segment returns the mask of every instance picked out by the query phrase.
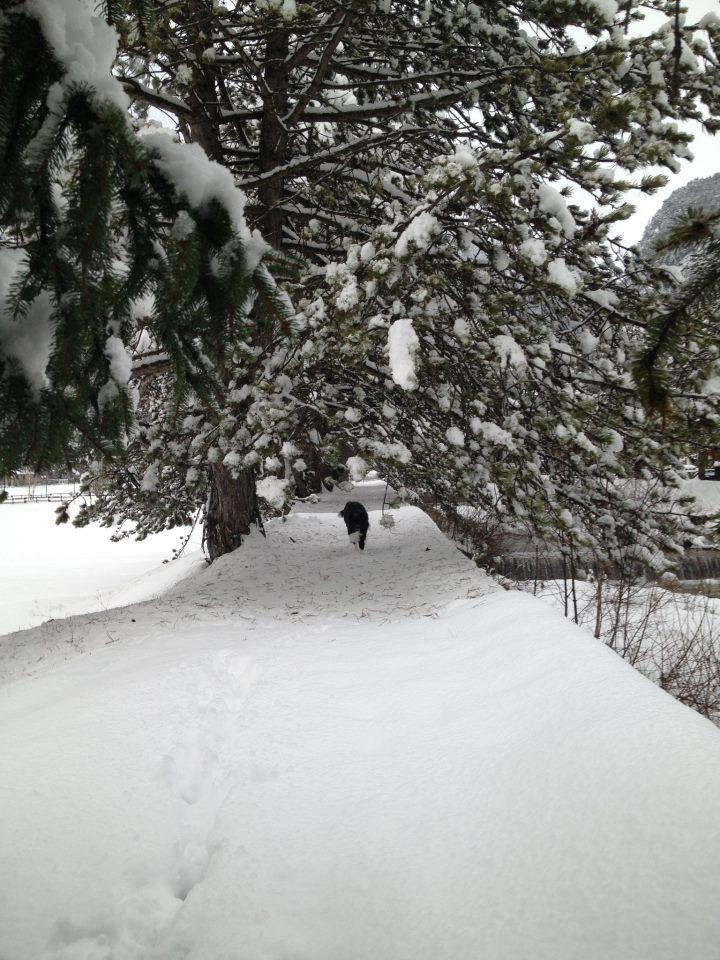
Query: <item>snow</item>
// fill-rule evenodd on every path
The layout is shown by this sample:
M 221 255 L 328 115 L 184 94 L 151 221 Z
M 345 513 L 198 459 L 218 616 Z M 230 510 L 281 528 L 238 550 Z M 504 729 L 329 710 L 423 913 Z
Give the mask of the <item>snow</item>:
M 506 271 L 511 262 L 507 251 L 500 247 L 496 247 L 493 253 L 493 264 L 496 270 L 500 272 Z
M 547 270 L 549 278 L 555 285 L 563 289 L 569 297 L 575 296 L 578 290 L 578 279 L 577 274 L 568 267 L 564 258 L 556 258 L 548 263 Z
M 599 338 L 594 335 L 587 329 L 584 328 L 577 331 L 577 336 L 583 355 L 589 355 L 595 351 L 599 342 Z
M 583 144 L 592 143 L 598 135 L 592 125 L 586 122 L 575 119 L 570 119 L 567 125 L 569 134 Z
M 298 455 L 299 451 L 295 444 L 290 441 L 286 441 L 282 444 L 280 452 L 282 456 L 288 459 Z
M 55 623 L 52 650 L 44 627 L 5 639 L 17 680 L 0 690 L 0 862 L 13 882 L 0 885 L 0 944 L 12 960 L 169 960 L 173 958 L 454 960 L 473 957 L 532 960 L 715 960 L 720 932 L 720 824 L 720 734 L 710 723 L 677 703 L 549 607 L 529 596 L 500 590 L 456 550 L 418 508 L 401 507 L 390 529 L 380 523 L 384 482 L 361 484 L 350 494 L 370 508 L 370 533 L 365 553 L 352 550 L 337 512 L 347 495 L 333 495 L 267 525 L 267 539 L 252 535 L 239 551 L 190 576 L 154 602 Z
M 99 389 L 97 399 L 99 412 L 102 414 L 108 404 L 111 404 L 115 401 L 119 394 L 118 386 L 115 380 L 110 379 Z
M 584 291 L 585 296 L 593 301 L 608 311 L 614 310 L 618 302 L 618 298 L 616 294 L 611 291 L 600 289 L 595 290 L 588 290 Z
M 361 481 L 367 474 L 369 470 L 369 466 L 365 460 L 358 456 L 352 456 L 346 460 L 346 464 L 351 479 L 357 481 Z
M 236 451 L 229 451 L 223 458 L 223 465 L 231 470 L 235 470 L 240 467 L 242 460 L 241 454 Z
M 683 40 L 680 44 L 680 51 L 679 62 L 680 64 L 693 70 L 698 70 L 699 66 L 698 60 L 686 42 Z
M 600 600 L 600 631 L 602 640 L 614 649 L 644 675 L 688 702 L 693 702 L 720 727 L 720 706 L 716 662 L 720 654 L 720 601 L 698 591 L 698 581 L 680 581 L 674 574 L 668 573 L 660 579 L 660 585 L 641 581 L 630 583 L 610 580 L 603 583 Z M 527 582 L 523 587 L 562 610 L 567 600 L 570 617 L 577 609 L 577 622 L 592 636 L 597 628 L 598 596 L 596 583 L 589 579 L 576 581 L 574 585 L 574 599 L 565 582 L 552 580 Z M 704 581 L 706 590 L 717 591 L 719 581 Z
M 549 184 L 543 183 L 538 187 L 538 206 L 540 210 L 556 218 L 564 234 L 568 239 L 572 239 L 577 229 L 575 221 L 567 206 L 564 198 L 556 189 Z
M 130 302 L 130 315 L 132 319 L 141 320 L 151 317 L 155 314 L 156 306 L 154 295 L 151 291 Z M 180 211 L 172 229 L 173 234 L 176 234 L 177 228 L 182 216 L 190 225 L 192 230 L 192 221 L 185 211 Z
M 129 381 L 132 374 L 132 359 L 126 349 L 121 339 L 114 335 L 112 335 L 107 338 L 105 349 L 105 355 L 108 360 L 111 377 L 118 383 L 125 386 Z
M 282 509 L 285 504 L 287 497 L 287 481 L 278 477 L 266 476 L 257 482 L 257 495 L 277 510 Z
M 296 0 L 283 0 L 280 10 L 282 18 L 286 21 L 292 21 L 297 15 Z
M 536 266 L 542 266 L 547 258 L 547 254 L 545 246 L 542 240 L 538 238 L 528 238 L 521 243 L 518 249 L 521 255 Z
M 477 435 L 480 434 L 487 443 L 504 446 L 510 449 L 514 449 L 515 443 L 510 433 L 493 422 L 487 421 L 481 421 L 477 416 L 470 419 L 470 426 L 473 433 Z
M 156 460 L 146 468 L 141 482 L 140 491 L 147 493 L 153 493 L 157 492 L 159 482 L 158 471 L 158 463 Z
M 0 504 L 0 582 L 0 664 L 3 656 L 3 634 L 41 624 L 45 621 L 85 612 L 105 611 L 116 606 L 153 597 L 201 561 L 196 556 L 190 561 L 183 559 L 165 564 L 188 531 L 179 529 L 152 536 L 141 542 L 126 540 L 116 543 L 110 541 L 111 531 L 94 524 L 79 530 L 70 524 L 55 525 L 56 502 L 29 502 Z M 27 488 L 8 488 L 9 494 L 27 494 Z M 57 491 L 71 496 L 74 488 L 66 486 Z M 193 543 L 197 546 L 200 536 L 196 532 Z M 46 490 L 43 485 L 35 489 L 41 494 Z M 52 633 L 52 622 L 46 629 Z
M 458 315 L 455 319 L 453 326 L 453 334 L 461 341 L 466 342 L 470 340 L 472 331 L 469 323 L 465 317 Z
M 465 436 L 462 430 L 454 426 L 446 429 L 446 438 L 451 445 L 459 447 L 463 447 L 465 443 Z
M 439 231 L 439 225 L 437 219 L 426 210 L 413 217 L 408 226 L 401 233 L 395 245 L 395 255 L 399 258 L 407 256 L 410 250 L 410 243 L 414 244 L 419 250 L 424 250 L 429 247 L 435 234 Z
M 392 323 L 388 332 L 388 349 L 392 380 L 406 391 L 411 391 L 417 388 L 418 384 L 416 372 L 416 357 L 420 344 L 418 337 L 409 318 L 401 318 Z
M 696 505 L 696 513 L 701 514 L 711 514 L 720 513 L 720 482 L 718 481 L 695 478 L 683 482 L 680 491 L 683 496 L 692 495 Z
M 186 198 L 193 208 L 203 212 L 213 199 L 224 207 L 235 230 L 245 243 L 249 272 L 253 271 L 269 248 L 257 230 L 249 231 L 244 214 L 246 199 L 245 194 L 236 186 L 232 175 L 227 168 L 210 159 L 198 143 L 176 143 L 165 131 L 143 130 L 143 142 L 154 155 L 154 163 L 171 182 L 178 194 Z
M 466 145 L 460 145 L 449 157 L 450 162 L 457 164 L 463 171 L 475 171 L 478 166 L 478 160 L 476 155 L 472 149 Z
M 73 87 L 87 87 L 99 101 L 106 101 L 125 111 L 130 104 L 120 82 L 112 75 L 112 67 L 117 55 L 118 36 L 116 30 L 102 17 L 92 15 L 95 4 L 84 0 L 24 0 L 24 13 L 38 22 L 45 40 L 64 72 L 61 84 L 63 96 L 67 96 Z M 51 96 L 55 97 L 61 91 L 51 88 Z
M 706 29 L 711 28 L 716 28 L 720 27 L 720 16 L 714 12 L 710 12 L 702 16 L 698 23 L 698 27 Z
M 339 293 L 336 298 L 336 305 L 340 310 L 348 312 L 354 309 L 359 304 L 359 294 L 356 277 L 352 276 Z
M 592 7 L 595 13 L 600 15 L 606 25 L 612 25 L 617 14 L 618 6 L 616 0 L 586 0 L 588 6 Z
M 8 319 L 2 316 L 3 310 L 0 304 L 0 345 L 5 353 L 16 361 L 36 396 L 45 387 L 49 385 L 46 369 L 54 346 L 54 329 L 51 321 L 52 299 L 50 292 L 44 290 L 33 299 L 22 316 L 17 319 Z
M 360 258 L 363 263 L 368 262 L 372 260 L 376 252 L 374 244 L 370 241 L 366 241 L 360 248 Z
M 51 320 L 52 300 L 49 291 L 43 291 L 34 298 L 20 317 L 16 318 L 7 315 L 7 299 L 13 283 L 25 260 L 25 251 L 16 248 L 2 247 L 0 251 L 0 349 L 18 365 L 34 392 L 38 394 L 42 388 L 48 385 L 46 370 L 54 343 L 54 332 Z
M 512 336 L 505 334 L 501 334 L 489 339 L 502 363 L 503 367 L 523 368 L 527 363 L 525 355 L 522 349 Z

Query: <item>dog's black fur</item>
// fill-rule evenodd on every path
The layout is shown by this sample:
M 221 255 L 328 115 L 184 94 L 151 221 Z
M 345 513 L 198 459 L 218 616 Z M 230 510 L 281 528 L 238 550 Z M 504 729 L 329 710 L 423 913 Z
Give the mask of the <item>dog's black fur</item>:
M 369 524 L 369 519 L 368 514 L 365 508 L 361 503 L 353 501 L 348 501 L 339 515 L 345 522 L 348 534 L 352 542 L 358 546 L 360 550 L 364 550 Z

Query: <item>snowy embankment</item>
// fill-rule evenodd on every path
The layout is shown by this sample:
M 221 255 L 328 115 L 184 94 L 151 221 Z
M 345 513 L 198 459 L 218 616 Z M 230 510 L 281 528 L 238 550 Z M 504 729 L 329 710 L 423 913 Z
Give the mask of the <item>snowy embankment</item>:
M 130 540 L 114 543 L 109 539 L 112 531 L 95 525 L 77 529 L 70 524 L 56 525 L 54 521 L 57 503 L 50 502 L 0 504 L 0 634 L 43 623 L 51 618 L 65 617 L 78 613 L 98 611 L 156 596 L 198 563 L 198 557 L 162 564 L 181 543 L 181 535 L 189 532 L 174 530 L 150 537 L 140 543 Z M 199 544 L 200 532 L 196 531 L 192 542 Z M 0 655 L 0 681 L 3 676 L 2 659 Z M 27 488 L 18 488 L 27 494 Z
M 254 536 L 236 553 L 171 588 L 160 600 L 55 623 L 54 655 L 35 662 L 46 636 L 40 627 L 0 641 L 16 672 L 32 674 L 0 688 L 0 860 L 6 880 L 0 887 L 0 956 L 20 960 L 272 960 L 609 960 L 716 960 L 720 933 L 720 734 L 711 724 L 677 703 L 539 600 L 497 589 L 414 507 L 395 512 L 394 530 L 378 524 L 382 485 L 367 484 L 353 493 L 373 507 L 367 551 L 353 551 L 337 515 L 338 497 L 269 525 L 267 540 Z
M 720 513 L 720 481 L 710 480 L 703 480 L 697 478 L 683 482 L 682 494 L 694 496 L 695 504 L 695 511 L 701 515 L 707 515 Z

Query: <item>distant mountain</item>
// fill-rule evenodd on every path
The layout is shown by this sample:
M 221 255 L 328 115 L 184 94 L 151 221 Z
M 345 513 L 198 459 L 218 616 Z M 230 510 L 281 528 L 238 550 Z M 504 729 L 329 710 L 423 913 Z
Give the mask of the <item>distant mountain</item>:
M 687 184 L 675 190 L 665 201 L 649 222 L 638 245 L 640 250 L 646 255 L 652 254 L 652 246 L 675 225 L 677 218 L 686 213 L 689 208 L 700 210 L 720 210 L 720 172 L 710 177 L 694 179 Z M 691 247 L 686 245 L 669 251 L 664 251 L 659 258 L 663 263 L 680 266 L 691 252 Z

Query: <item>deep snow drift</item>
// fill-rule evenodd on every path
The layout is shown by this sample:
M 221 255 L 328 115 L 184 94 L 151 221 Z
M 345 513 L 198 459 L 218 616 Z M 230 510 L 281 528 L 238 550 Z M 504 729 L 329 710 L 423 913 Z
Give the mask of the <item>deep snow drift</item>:
M 396 528 L 384 530 L 374 508 L 366 553 L 355 552 L 336 513 L 344 500 L 331 497 L 317 507 L 270 524 L 267 539 L 251 538 L 237 553 L 186 579 L 157 601 L 55 623 L 53 653 L 37 662 L 46 635 L 41 627 L 0 640 L 10 675 L 32 674 L 0 688 L 0 864 L 0 956 L 5 960 L 464 960 L 717 960 L 720 926 L 720 734 L 711 724 L 677 703 L 539 600 L 495 588 L 413 507 L 394 512 Z M 383 486 L 368 483 L 351 494 L 377 508 Z

